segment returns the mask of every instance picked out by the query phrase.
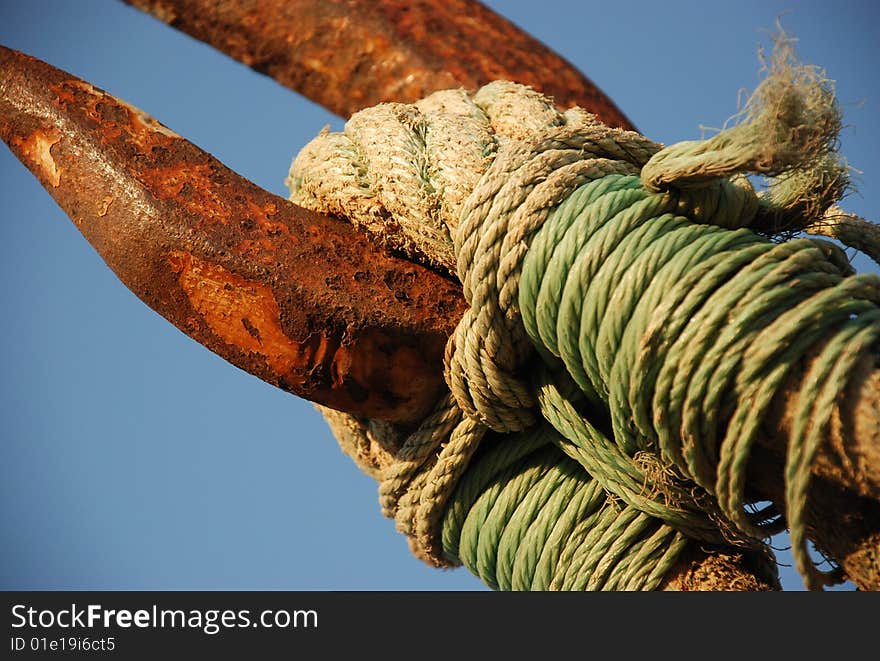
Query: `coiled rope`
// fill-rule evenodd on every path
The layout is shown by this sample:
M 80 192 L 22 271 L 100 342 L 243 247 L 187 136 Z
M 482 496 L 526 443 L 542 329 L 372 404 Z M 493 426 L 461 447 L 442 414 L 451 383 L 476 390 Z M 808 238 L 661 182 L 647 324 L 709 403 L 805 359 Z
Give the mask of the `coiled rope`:
M 581 108 L 559 113 L 551 101 L 529 88 L 500 80 L 470 96 L 461 89 L 438 92 L 412 105 L 384 104 L 354 114 L 342 133 L 321 132 L 293 161 L 288 182 L 296 203 L 347 218 L 395 249 L 458 275 L 470 307 L 448 343 L 444 371 L 450 391 L 414 432 L 328 410 L 324 413 L 344 449 L 379 480 L 380 503 L 419 556 L 438 566 L 463 564 L 496 589 L 655 589 L 689 542 L 737 546 L 761 561 L 766 581 L 775 582 L 775 568 L 764 539 L 788 526 L 798 569 L 812 589 L 837 579 L 837 571 L 819 572 L 808 555 L 804 516 L 811 462 L 854 365 L 877 350 L 880 333 L 880 277 L 853 274 L 840 248 L 820 239 L 770 240 L 823 226 L 847 227 L 840 235 L 878 260 L 876 226 L 842 214 L 834 205 L 848 188 L 847 168 L 834 149 L 841 119 L 830 85 L 818 70 L 795 63 L 789 40 L 779 37 L 769 73 L 748 103 L 741 123 L 705 141 L 680 143 L 665 148 L 636 133 L 609 128 Z M 786 451 L 786 512 L 771 504 L 762 509 L 747 495 L 745 470 L 758 429 L 792 365 L 814 353 Z M 771 176 L 769 189 L 758 194 L 744 173 Z

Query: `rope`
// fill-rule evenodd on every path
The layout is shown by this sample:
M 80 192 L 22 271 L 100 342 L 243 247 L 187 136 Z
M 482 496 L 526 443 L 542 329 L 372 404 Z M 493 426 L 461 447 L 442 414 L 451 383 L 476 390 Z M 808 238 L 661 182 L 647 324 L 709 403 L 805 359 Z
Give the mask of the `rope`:
M 796 564 L 810 588 L 839 579 L 839 571 L 819 572 L 808 555 L 805 514 L 811 462 L 854 365 L 877 350 L 880 337 L 880 277 L 853 274 L 841 250 L 824 240 L 803 238 L 776 243 L 770 239 L 821 226 L 842 213 L 834 204 L 847 189 L 847 167 L 834 150 L 841 119 L 830 86 L 818 70 L 794 63 L 790 42 L 780 37 L 767 77 L 750 100 L 741 123 L 703 142 L 678 143 L 665 149 L 637 133 L 608 128 L 580 108 L 559 113 L 551 101 L 529 88 L 500 80 L 470 96 L 462 90 L 440 91 L 413 105 L 385 104 L 354 114 L 341 134 L 324 131 L 295 158 L 288 181 L 295 203 L 348 218 L 393 248 L 457 275 L 470 306 L 447 345 L 445 372 L 450 391 L 413 433 L 325 410 L 341 445 L 380 482 L 380 503 L 419 556 L 438 566 L 464 565 L 495 589 L 656 589 L 690 542 L 737 548 L 755 557 L 771 584 L 777 581 L 765 539 L 789 526 Z M 786 458 L 786 503 L 758 507 L 746 490 L 745 470 L 756 435 L 792 366 L 815 355 L 801 391 Z M 846 228 L 854 244 L 870 247 L 873 235 L 851 219 Z M 770 175 L 769 189 L 757 194 L 745 173 Z

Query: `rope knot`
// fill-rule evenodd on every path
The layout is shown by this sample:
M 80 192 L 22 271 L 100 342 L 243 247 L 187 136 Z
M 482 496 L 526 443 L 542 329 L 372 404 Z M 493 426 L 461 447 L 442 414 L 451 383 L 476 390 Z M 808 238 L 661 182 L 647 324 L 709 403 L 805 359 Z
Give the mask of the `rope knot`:
M 396 250 L 458 276 L 470 307 L 447 343 L 444 368 L 449 391 L 415 432 L 389 429 L 361 422 L 343 425 L 338 414 L 327 415 L 338 435 L 360 437 L 344 445 L 380 480 L 380 503 L 421 557 L 439 566 L 463 562 L 494 587 L 655 587 L 690 538 L 709 545 L 734 545 L 769 563 L 764 538 L 790 525 L 798 566 L 814 587 L 827 580 L 814 569 L 806 552 L 803 521 L 810 462 L 834 400 L 854 362 L 875 351 L 880 333 L 880 278 L 854 275 L 836 251 L 809 239 L 774 244 L 747 228 L 772 234 L 817 223 L 846 189 L 845 168 L 833 148 L 841 120 L 831 91 L 820 71 L 792 63 L 790 42 L 780 37 L 769 74 L 746 106 L 744 122 L 702 142 L 683 142 L 665 148 L 636 133 L 609 128 L 579 108 L 560 113 L 551 101 L 526 86 L 497 80 L 471 96 L 462 90 L 440 91 L 413 105 L 385 104 L 354 114 L 342 133 L 323 132 L 295 158 L 288 181 L 295 203 L 344 216 Z M 762 510 L 745 494 L 744 469 L 759 426 L 790 367 L 812 353 L 818 355 L 802 395 L 802 416 L 790 440 L 787 513 L 772 504 Z M 775 176 L 768 190 L 757 193 L 747 173 Z M 868 235 L 850 222 L 848 231 L 868 246 Z

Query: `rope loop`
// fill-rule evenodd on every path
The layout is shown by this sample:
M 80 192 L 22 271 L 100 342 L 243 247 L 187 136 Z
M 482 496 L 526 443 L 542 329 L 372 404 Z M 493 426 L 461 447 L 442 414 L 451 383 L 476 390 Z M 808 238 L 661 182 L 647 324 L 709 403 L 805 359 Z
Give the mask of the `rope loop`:
M 494 589 L 655 589 L 689 543 L 739 549 L 755 558 L 769 584 L 777 584 L 766 538 L 789 526 L 797 566 L 810 587 L 821 587 L 835 576 L 817 571 L 808 555 L 805 513 L 811 461 L 855 364 L 877 354 L 880 343 L 880 277 L 854 274 L 837 246 L 815 239 L 777 240 L 826 220 L 848 185 L 845 166 L 835 150 L 840 117 L 831 86 L 819 70 L 794 63 L 790 41 L 781 36 L 766 78 L 743 111 L 743 122 L 704 141 L 687 141 L 664 148 L 637 133 L 609 128 L 581 108 L 559 113 L 552 101 L 526 86 L 497 80 L 471 96 L 462 90 L 440 91 L 415 104 L 385 104 L 354 114 L 342 133 L 323 132 L 295 158 L 288 181 L 295 203 L 348 218 L 396 250 L 458 276 L 470 307 L 448 341 L 444 368 L 449 391 L 415 432 L 325 412 L 344 448 L 379 480 L 382 511 L 408 536 L 415 554 L 438 566 L 465 564 Z M 808 365 L 786 459 L 786 503 L 758 504 L 746 489 L 745 471 L 759 428 L 796 364 Z M 873 233 L 850 221 L 846 230 L 861 245 L 872 245 Z M 748 175 L 770 176 L 769 188 L 758 193 Z

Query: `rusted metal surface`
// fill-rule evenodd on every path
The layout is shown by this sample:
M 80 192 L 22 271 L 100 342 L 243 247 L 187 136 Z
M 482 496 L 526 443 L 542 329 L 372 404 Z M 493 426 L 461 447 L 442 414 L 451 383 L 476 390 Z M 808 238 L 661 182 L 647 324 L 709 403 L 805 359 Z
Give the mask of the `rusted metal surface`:
M 321 1 L 317 0 L 125 0 L 302 93 L 339 114 L 347 115 L 361 107 L 388 100 L 411 101 L 441 87 L 458 86 L 473 87 L 500 76 L 525 82 L 555 97 L 560 106 L 583 105 L 611 124 L 632 127 L 628 120 L 602 92 L 567 62 L 502 17 L 473 0 L 424 0 L 413 2 L 390 0 Z M 856 494 L 874 499 L 880 498 L 880 366 L 862 365 L 834 416 L 828 442 L 820 449 L 814 465 L 815 474 Z M 783 456 L 803 371 L 796 369 L 776 404 L 762 444 L 778 456 Z
M 418 421 L 443 385 L 440 367 L 445 340 L 465 308 L 459 288 L 436 273 L 387 254 L 371 245 L 346 224 L 308 212 L 254 186 L 151 118 L 81 80 L 20 53 L 0 49 L 0 135 L 46 187 L 125 284 L 147 304 L 193 338 L 241 368 L 277 386 L 311 400 L 355 413 L 400 421 Z M 813 509 L 817 543 L 844 563 L 852 579 L 864 587 L 877 585 L 880 518 L 871 502 L 859 500 L 848 475 L 831 473 L 828 484 L 816 486 Z M 864 422 L 879 402 L 877 368 L 867 371 L 859 390 L 848 397 L 840 412 L 841 426 L 852 427 L 855 419 L 871 438 L 878 425 Z M 778 500 L 782 465 L 765 457 L 750 466 L 761 494 Z M 786 436 L 785 397 L 763 443 L 779 454 Z M 837 510 L 848 513 L 850 524 L 843 530 L 825 525 Z M 827 465 L 841 462 L 825 447 Z M 788 391 L 796 393 L 797 377 Z
M 373 416 L 417 420 L 443 385 L 441 367 L 444 341 L 465 309 L 459 288 L 435 273 L 385 254 L 353 233 L 349 225 L 308 212 L 255 187 L 145 114 L 83 81 L 28 56 L 0 47 L 0 135 L 58 202 L 128 288 L 184 332 L 238 366 L 275 385 L 314 401 Z M 696 548 L 670 575 L 666 589 L 768 589 L 740 556 L 721 556 Z
M 571 64 L 506 19 L 473 0 L 125 0 L 170 25 L 197 38 L 346 118 L 359 109 L 386 101 L 413 102 L 436 90 L 460 86 L 474 89 L 495 79 L 508 79 L 531 85 L 553 98 L 564 109 L 576 105 L 589 109 L 610 125 L 633 129 L 632 124 L 608 97 Z
M 401 289 L 403 301 L 384 301 L 369 290 L 352 288 L 352 282 L 407 279 L 410 265 L 391 258 L 381 278 L 334 263 L 323 272 L 315 268 L 326 249 L 333 255 L 360 239 L 349 237 L 336 243 L 319 228 L 309 249 L 285 246 L 318 225 L 283 201 L 259 190 L 245 195 L 258 209 L 242 227 L 213 217 L 188 224 L 144 230 L 140 222 L 156 223 L 168 209 L 192 214 L 221 207 L 228 193 L 213 189 L 222 170 L 197 168 L 203 161 L 183 161 L 185 168 L 156 159 L 152 176 L 112 179 L 84 171 L 109 161 L 115 168 L 137 152 L 126 135 L 92 138 L 91 149 L 119 152 L 94 156 L 81 175 L 79 200 L 67 180 L 76 175 L 71 160 L 89 151 L 76 145 L 62 122 L 26 130 L 12 146 L 57 198 L 67 195 L 66 209 L 98 248 L 115 255 L 111 267 L 136 274 L 127 285 L 191 336 L 241 367 L 302 396 L 354 412 L 414 421 L 440 384 L 438 364 L 443 341 L 462 310 L 457 291 L 434 290 L 445 280 L 423 269 L 411 276 L 426 286 L 415 298 Z M 294 88 L 342 115 L 383 100 L 412 100 L 436 88 L 457 85 L 474 87 L 491 78 L 506 77 L 525 81 L 554 96 L 561 105 L 584 104 L 609 122 L 629 125 L 603 106 L 605 96 L 591 97 L 593 87 L 577 91 L 564 61 L 549 62 L 525 39 L 499 57 L 510 38 L 493 41 L 494 29 L 470 27 L 492 13 L 478 5 L 469 15 L 462 2 L 432 3 L 202 2 L 136 0 L 163 19 Z M 818 476 L 810 503 L 812 536 L 821 548 L 837 559 L 860 587 L 877 590 L 880 571 L 880 514 L 876 500 L 861 499 L 857 494 L 876 494 L 878 413 L 880 398 L 880 372 L 875 365 L 845 397 L 816 465 Z M 788 415 L 799 380 L 795 376 L 780 401 L 762 442 L 771 452 L 756 455 L 749 467 L 757 493 L 781 502 L 781 474 Z M 127 195 L 135 199 L 143 188 L 151 204 L 131 204 L 126 212 L 139 220 L 118 219 L 124 233 L 111 235 L 103 221 Z M 413 343 L 412 328 L 425 323 L 438 299 L 458 308 L 438 321 L 426 344 Z M 275 257 L 289 260 L 298 253 L 309 266 L 300 274 L 305 283 L 290 284 L 291 271 L 269 269 Z M 377 318 L 406 325 L 377 340 L 387 351 L 377 350 L 370 337 Z M 154 272 L 144 267 L 147 257 L 125 260 L 126 252 L 137 253 L 152 240 L 161 244 L 151 256 Z M 93 102 L 92 119 L 124 125 Z M 290 236 L 261 227 L 260 218 L 288 226 Z M 394 348 L 414 345 L 412 352 L 402 362 Z M 740 579 L 734 574 L 727 589 L 734 589 Z M 224 208 L 218 216 L 243 212 Z M 377 401 L 363 393 L 385 393 Z M 289 293 L 304 294 L 305 305 Z M 388 407 L 402 395 L 403 405 Z M 269 214 L 266 199 L 277 205 Z M 363 263 L 375 266 L 375 255 Z M 239 246 L 235 257 L 227 247 Z
M 392 420 L 413 420 L 426 412 L 443 386 L 440 369 L 445 340 L 465 308 L 457 285 L 414 264 L 391 257 L 345 223 L 304 210 L 257 187 L 142 112 L 83 81 L 34 58 L 0 47 L 0 136 L 37 177 L 126 286 L 179 329 L 235 365 L 280 388 L 331 407 Z

